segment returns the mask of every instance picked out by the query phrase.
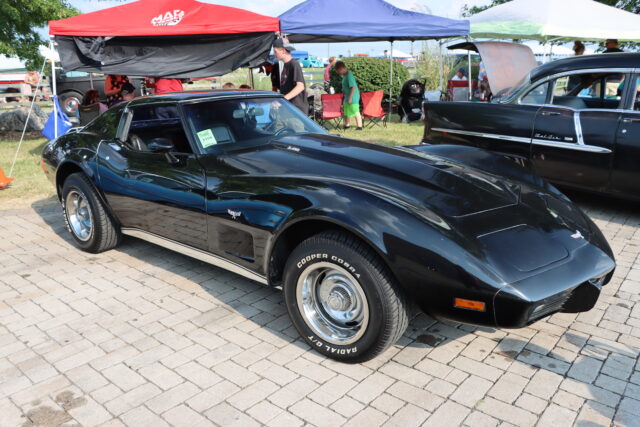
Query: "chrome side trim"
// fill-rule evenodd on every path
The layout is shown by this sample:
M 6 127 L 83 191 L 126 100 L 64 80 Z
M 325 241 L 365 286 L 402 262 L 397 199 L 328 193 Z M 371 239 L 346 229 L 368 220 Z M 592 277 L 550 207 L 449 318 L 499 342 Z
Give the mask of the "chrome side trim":
M 533 139 L 532 142 L 533 144 L 551 147 L 558 148 L 563 148 L 580 151 L 595 153 L 607 154 L 612 152 L 611 150 L 603 147 L 588 145 L 572 143 L 568 143 L 556 141 L 552 141 L 539 139 Z
M 123 234 L 141 239 L 174 251 L 200 260 L 258 282 L 264 284 L 268 284 L 268 279 L 264 276 L 256 273 L 240 265 L 216 255 L 157 235 L 149 232 L 133 228 L 121 228 Z
M 480 137 L 492 139 L 504 140 L 524 143 L 529 144 L 532 140 L 529 138 L 520 137 L 505 135 L 488 133 L 468 131 L 462 130 L 455 130 L 444 128 L 439 128 L 435 127 L 430 130 L 441 132 L 444 132 L 463 135 Z
M 577 140 L 577 144 L 583 146 L 585 145 L 584 142 L 581 124 L 580 117 L 580 112 L 578 111 L 574 113 L 573 118 L 574 120 L 574 124 L 576 135 Z
M 532 140 L 528 138 L 503 135 L 461 130 L 455 130 L 443 128 L 430 128 L 434 131 L 456 134 L 494 139 L 511 141 L 529 144 L 530 143 L 552 147 L 570 149 L 595 153 L 611 153 L 611 150 L 603 147 L 589 145 L 585 145 L 583 140 L 581 143 L 569 143 L 537 139 Z M 580 141 L 582 138 L 582 132 L 580 127 Z

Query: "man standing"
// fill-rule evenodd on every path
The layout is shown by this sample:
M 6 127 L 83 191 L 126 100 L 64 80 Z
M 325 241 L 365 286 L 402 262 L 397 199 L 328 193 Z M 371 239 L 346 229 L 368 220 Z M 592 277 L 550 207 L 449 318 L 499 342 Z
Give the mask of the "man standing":
M 605 43 L 605 45 L 606 49 L 602 52 L 605 53 L 615 53 L 624 52 L 623 50 L 619 48 L 618 40 L 616 39 L 607 39 Z
M 155 91 L 154 89 L 154 94 L 158 94 L 176 92 L 180 92 L 184 91 L 182 81 L 179 79 L 155 78 L 154 85 Z
M 283 63 L 280 78 L 280 91 L 284 96 L 284 98 L 288 100 L 306 115 L 310 112 L 306 92 L 306 86 L 301 66 L 291 55 L 291 51 L 295 50 L 286 39 L 278 38 L 274 43 L 274 52 L 277 59 Z

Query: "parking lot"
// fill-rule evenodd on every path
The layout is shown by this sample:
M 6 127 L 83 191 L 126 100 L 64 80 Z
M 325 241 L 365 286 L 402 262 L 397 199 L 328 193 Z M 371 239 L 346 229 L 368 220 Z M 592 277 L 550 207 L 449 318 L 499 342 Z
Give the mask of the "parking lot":
M 118 249 L 98 255 L 84 253 L 72 246 L 59 206 L 35 203 L 30 209 L 0 211 L 0 425 L 122 425 L 133 426 L 190 425 L 327 425 L 464 425 L 475 426 L 512 425 L 640 425 L 640 205 L 575 194 L 577 200 L 603 230 L 616 254 L 618 267 L 611 283 L 606 286 L 596 308 L 583 314 L 557 314 L 524 330 L 498 330 L 441 322 L 416 312 L 404 337 L 381 357 L 361 365 L 342 365 L 320 356 L 303 343 L 289 321 L 280 290 L 268 288 L 198 261 L 135 239 L 126 239 Z

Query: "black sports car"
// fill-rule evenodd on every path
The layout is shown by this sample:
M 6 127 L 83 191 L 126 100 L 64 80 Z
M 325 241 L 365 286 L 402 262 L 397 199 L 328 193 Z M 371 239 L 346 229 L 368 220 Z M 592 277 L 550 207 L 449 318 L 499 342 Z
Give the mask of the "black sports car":
M 470 102 L 424 102 L 425 120 L 425 134 L 423 142 L 434 144 L 460 144 L 484 148 L 502 154 L 507 154 L 530 165 L 535 173 L 563 187 L 606 194 L 622 198 L 640 200 L 640 59 L 639 53 L 622 53 L 581 56 L 553 61 L 537 67 L 533 55 L 528 47 L 511 43 L 489 42 L 476 42 L 465 46 L 481 53 L 494 97 L 492 103 Z
M 314 348 L 333 359 L 354 362 L 370 359 L 396 341 L 407 327 L 409 302 L 440 318 L 498 327 L 521 327 L 558 311 L 573 312 L 590 310 L 615 268 L 612 252 L 600 231 L 579 209 L 553 187 L 508 159 L 474 148 L 448 146 L 384 147 L 331 135 L 273 92 L 229 91 L 162 95 L 138 99 L 112 108 L 84 128 L 53 141 L 43 151 L 43 167 L 58 191 L 72 238 L 81 249 L 95 253 L 116 247 L 122 234 L 141 238 L 208 262 L 267 285 L 282 285 L 290 317 L 303 338 Z

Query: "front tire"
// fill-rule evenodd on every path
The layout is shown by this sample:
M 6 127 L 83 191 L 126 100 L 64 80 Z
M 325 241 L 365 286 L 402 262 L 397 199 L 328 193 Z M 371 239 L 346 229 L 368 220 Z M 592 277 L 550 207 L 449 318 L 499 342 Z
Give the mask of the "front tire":
M 353 236 L 338 231 L 322 232 L 302 242 L 291 254 L 286 264 L 284 274 L 284 297 L 292 322 L 300 334 L 311 347 L 328 357 L 342 362 L 355 363 L 371 360 L 397 341 L 407 327 L 408 318 L 405 298 L 388 269 L 371 249 Z
M 99 253 L 114 248 L 120 242 L 121 236 L 120 230 L 107 212 L 91 183 L 83 173 L 73 173 L 65 180 L 62 190 L 62 206 L 67 227 L 76 245 L 83 250 L 92 253 Z

